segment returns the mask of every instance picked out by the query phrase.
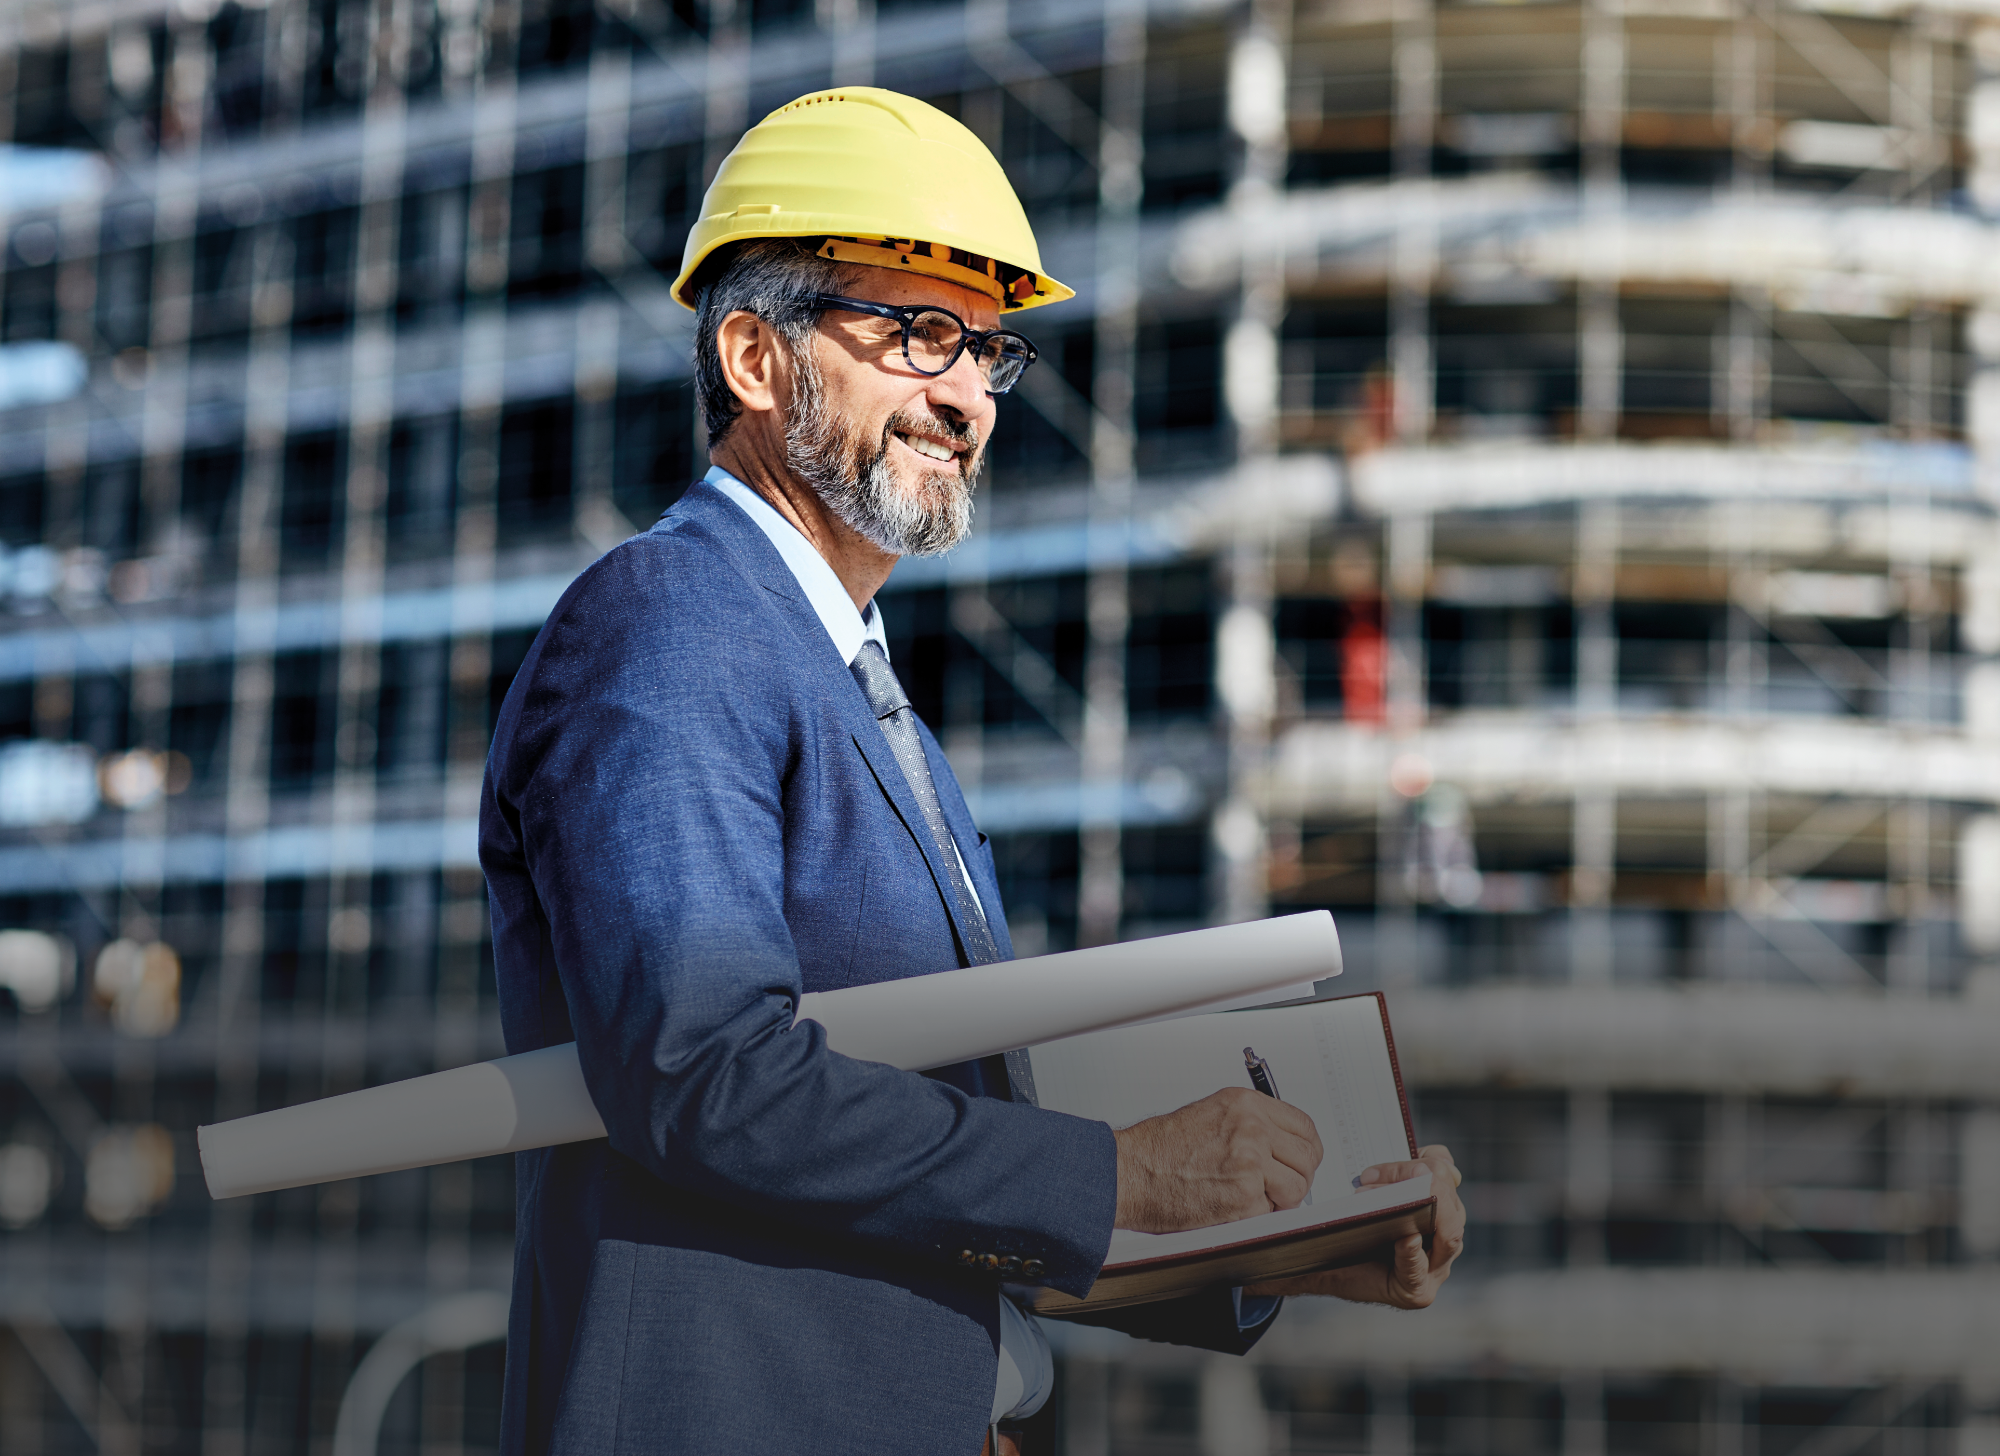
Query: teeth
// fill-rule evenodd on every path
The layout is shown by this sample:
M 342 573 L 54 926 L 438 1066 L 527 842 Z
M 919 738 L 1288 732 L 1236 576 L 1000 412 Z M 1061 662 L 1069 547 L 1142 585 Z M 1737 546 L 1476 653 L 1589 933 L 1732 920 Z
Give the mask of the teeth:
M 947 461 L 953 459 L 953 452 L 942 444 L 928 439 L 899 432 L 899 438 L 919 453 L 936 460 Z

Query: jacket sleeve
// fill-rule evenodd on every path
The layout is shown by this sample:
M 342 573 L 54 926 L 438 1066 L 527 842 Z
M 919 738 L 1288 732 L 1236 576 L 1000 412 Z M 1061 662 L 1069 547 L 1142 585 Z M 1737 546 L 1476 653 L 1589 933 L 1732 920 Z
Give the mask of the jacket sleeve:
M 784 631 L 732 620 L 728 634 L 671 631 L 671 623 L 718 613 L 718 603 L 664 601 L 658 550 L 639 540 L 603 558 L 558 608 L 518 677 L 497 727 L 482 823 L 482 858 L 495 882 L 495 944 L 546 946 L 578 1048 L 579 1062 L 614 1149 L 666 1181 L 819 1231 L 889 1243 L 913 1257 L 957 1261 L 963 1250 L 1040 1262 L 1039 1281 L 1073 1293 L 1088 1290 L 1108 1246 L 1115 1201 L 1115 1140 L 1103 1124 L 996 1100 L 975 1098 L 929 1078 L 832 1053 L 817 1022 L 792 1023 L 802 979 L 785 917 L 782 782 L 798 749 L 789 729 L 797 642 Z M 503 935 L 503 918 L 526 915 L 545 923 Z M 509 899 L 496 885 L 511 872 L 525 890 Z

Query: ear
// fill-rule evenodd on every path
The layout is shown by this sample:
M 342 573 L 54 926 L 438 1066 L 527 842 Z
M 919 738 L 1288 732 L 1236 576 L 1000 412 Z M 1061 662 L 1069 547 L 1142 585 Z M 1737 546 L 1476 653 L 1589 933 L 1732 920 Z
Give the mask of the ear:
M 768 413 L 774 411 L 785 394 L 784 365 L 779 338 L 767 323 L 746 310 L 729 313 L 718 326 L 715 340 L 720 368 L 726 382 L 746 413 Z

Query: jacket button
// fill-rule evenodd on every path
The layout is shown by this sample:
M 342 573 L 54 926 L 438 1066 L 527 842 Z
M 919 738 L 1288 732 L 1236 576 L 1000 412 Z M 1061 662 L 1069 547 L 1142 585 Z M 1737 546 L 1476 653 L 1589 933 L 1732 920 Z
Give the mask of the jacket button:
M 957 1256 L 959 1263 L 969 1266 L 974 1265 L 977 1261 L 977 1255 L 971 1249 L 964 1249 Z
M 1039 1279 L 1045 1271 L 1045 1265 L 1043 1261 L 1036 1259 L 1027 1259 L 1020 1265 L 1020 1274 L 1027 1279 Z
M 987 1271 L 998 1272 L 1001 1267 L 1002 1262 L 998 1254 L 989 1252 L 983 1255 L 981 1262 Z
M 1003 1271 L 1011 1274 L 1017 1271 L 1021 1266 L 1022 1262 L 1019 1256 L 1005 1256 L 1001 1263 Z

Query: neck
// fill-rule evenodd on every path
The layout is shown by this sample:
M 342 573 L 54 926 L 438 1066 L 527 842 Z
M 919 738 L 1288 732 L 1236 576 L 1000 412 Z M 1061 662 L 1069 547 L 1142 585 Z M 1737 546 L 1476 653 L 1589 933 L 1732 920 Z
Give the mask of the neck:
M 728 437 L 710 452 L 710 460 L 754 490 L 807 539 L 832 568 L 859 612 L 865 608 L 889 577 L 899 558 L 870 542 L 832 512 L 816 492 L 796 478 L 785 463 L 781 442 L 775 451 L 742 426 L 750 422 L 741 419 Z

